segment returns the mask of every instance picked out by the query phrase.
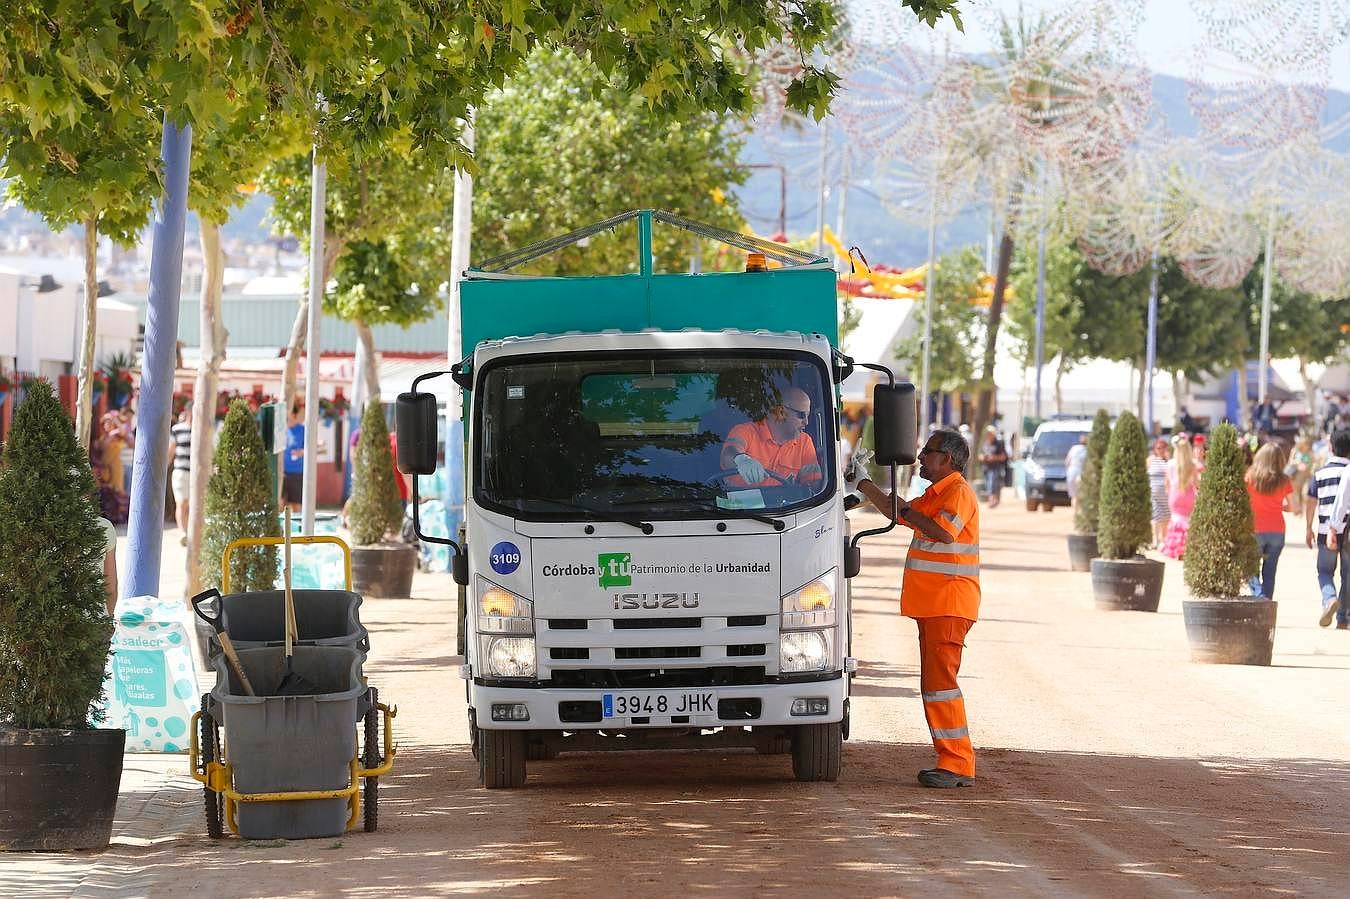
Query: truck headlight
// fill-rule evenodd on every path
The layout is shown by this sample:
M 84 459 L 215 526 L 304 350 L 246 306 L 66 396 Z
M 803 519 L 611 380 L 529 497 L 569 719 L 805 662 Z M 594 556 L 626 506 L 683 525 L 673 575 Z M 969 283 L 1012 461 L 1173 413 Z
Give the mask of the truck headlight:
M 797 628 L 831 626 L 835 624 L 836 619 L 835 602 L 834 569 L 782 598 L 782 618 L 780 627 L 784 630 Z
M 477 580 L 478 632 L 483 633 L 497 633 L 530 634 L 534 633 L 533 606 L 532 602 L 500 587 L 479 576 Z
M 780 673 L 786 674 L 797 673 L 819 672 L 828 671 L 832 660 L 832 633 L 827 630 L 807 630 L 803 631 L 784 632 L 780 637 Z
M 536 676 L 537 669 L 536 656 L 536 640 L 532 637 L 480 636 L 481 651 L 480 661 L 487 676 L 509 678 L 532 678 Z

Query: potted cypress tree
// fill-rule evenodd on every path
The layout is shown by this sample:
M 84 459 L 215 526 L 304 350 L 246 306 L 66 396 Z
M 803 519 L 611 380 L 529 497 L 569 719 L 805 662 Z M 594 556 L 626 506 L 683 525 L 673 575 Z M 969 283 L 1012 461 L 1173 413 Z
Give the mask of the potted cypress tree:
M 224 549 L 234 540 L 249 537 L 281 537 L 277 497 L 272 487 L 274 462 L 265 451 L 256 418 L 245 399 L 235 398 L 230 404 L 218 437 L 204 503 L 204 525 L 201 556 L 202 589 L 222 586 Z M 274 590 L 278 573 L 278 550 L 275 546 L 245 547 L 232 554 L 230 577 L 232 593 Z
M 109 841 L 122 770 L 125 730 L 93 728 L 102 718 L 102 684 L 114 624 L 107 612 L 103 566 L 105 535 L 95 498 L 95 485 L 88 458 L 76 442 L 73 423 L 46 382 L 35 382 L 15 415 L 0 466 L 0 811 L 0 849 L 56 850 L 105 848 Z
M 1074 513 L 1074 530 L 1067 536 L 1071 571 L 1089 571 L 1091 559 L 1098 555 L 1097 536 L 1102 470 L 1111 435 L 1110 415 L 1105 409 L 1099 409 L 1094 419 L 1087 445 L 1087 453 L 1077 490 Z
M 402 526 L 404 507 L 395 479 L 393 460 L 383 406 L 377 399 L 369 401 L 361 421 L 361 433 L 357 446 L 351 499 L 347 510 L 348 526 L 352 537 L 353 589 L 363 595 L 399 598 L 409 597 L 418 554 L 415 547 L 398 539 Z
M 1146 438 L 1139 420 L 1128 410 L 1120 415 L 1111 434 L 1102 474 L 1097 535 L 1099 557 L 1091 561 L 1093 588 L 1097 607 L 1115 610 L 1157 611 L 1165 568 L 1162 562 L 1143 557 L 1139 551 L 1151 541 L 1151 501 L 1146 465 Z
M 1193 659 L 1202 662 L 1259 665 L 1271 664 L 1278 603 L 1263 597 L 1240 596 L 1242 588 L 1257 571 L 1261 560 L 1253 532 L 1251 507 L 1244 483 L 1244 458 L 1234 426 L 1222 424 L 1211 433 L 1204 474 L 1201 479 L 1188 534 L 1184 564 L 1184 581 L 1192 598 L 1183 602 L 1183 614 Z

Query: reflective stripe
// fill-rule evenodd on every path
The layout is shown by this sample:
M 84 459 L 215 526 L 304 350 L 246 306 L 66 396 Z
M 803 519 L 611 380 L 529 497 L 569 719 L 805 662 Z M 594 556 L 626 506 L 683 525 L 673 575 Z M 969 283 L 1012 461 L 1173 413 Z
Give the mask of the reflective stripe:
M 950 512 L 943 510 L 940 515 L 952 523 L 958 532 L 963 528 L 964 523 L 960 517 Z
M 979 564 L 970 565 L 931 561 L 914 558 L 911 556 L 907 558 L 905 568 L 914 570 L 952 575 L 978 577 L 979 573 Z
M 968 544 L 958 543 L 945 544 L 935 541 L 925 540 L 917 537 L 912 541 L 911 548 L 938 554 L 973 554 L 977 555 L 979 551 L 979 543 Z
M 963 694 L 959 688 L 953 689 L 922 693 L 922 700 L 925 702 L 937 702 L 946 701 L 961 698 Z
M 930 728 L 933 740 L 951 740 L 965 738 L 969 736 L 968 727 L 961 727 L 950 729 L 936 729 Z

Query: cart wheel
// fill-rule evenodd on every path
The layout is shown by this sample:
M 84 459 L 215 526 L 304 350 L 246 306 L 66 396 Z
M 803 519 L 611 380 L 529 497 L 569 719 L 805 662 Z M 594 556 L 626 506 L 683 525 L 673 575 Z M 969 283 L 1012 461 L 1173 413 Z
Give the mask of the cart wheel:
M 376 705 L 378 694 L 376 688 L 370 687 L 370 707 L 364 717 L 364 747 L 363 766 L 369 769 L 377 767 L 383 762 L 378 726 L 380 713 Z M 375 832 L 378 827 L 378 777 L 373 777 L 364 777 L 363 794 L 364 830 L 368 832 Z
M 204 695 L 202 699 L 201 714 L 199 721 L 200 750 L 204 774 L 209 768 L 209 763 L 215 761 L 217 754 L 217 732 L 215 723 L 209 712 L 208 696 Z M 223 837 L 223 810 L 219 795 L 208 786 L 203 785 L 204 809 L 208 835 L 215 840 Z

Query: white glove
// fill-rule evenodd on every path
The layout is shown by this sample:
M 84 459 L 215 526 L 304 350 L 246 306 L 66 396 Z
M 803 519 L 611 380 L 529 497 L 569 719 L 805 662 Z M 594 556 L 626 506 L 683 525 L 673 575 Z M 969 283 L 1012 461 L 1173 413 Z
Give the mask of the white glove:
M 735 466 L 742 479 L 749 485 L 754 485 L 766 479 L 765 467 L 757 460 L 744 452 L 734 457 Z
M 867 477 L 867 465 L 875 455 L 873 451 L 859 446 L 854 452 L 844 472 L 845 483 L 852 489 L 856 482 Z

